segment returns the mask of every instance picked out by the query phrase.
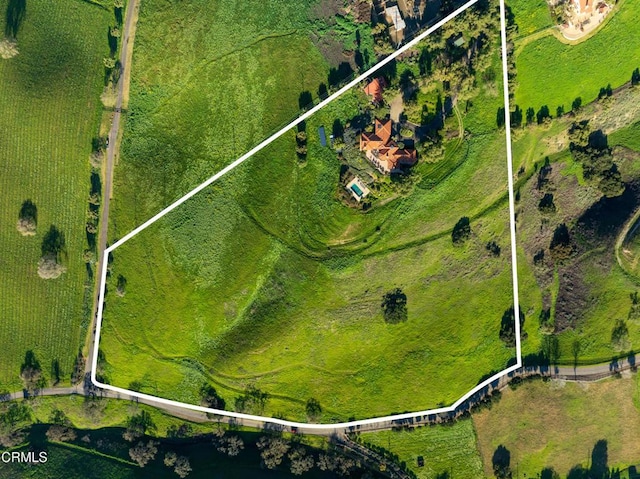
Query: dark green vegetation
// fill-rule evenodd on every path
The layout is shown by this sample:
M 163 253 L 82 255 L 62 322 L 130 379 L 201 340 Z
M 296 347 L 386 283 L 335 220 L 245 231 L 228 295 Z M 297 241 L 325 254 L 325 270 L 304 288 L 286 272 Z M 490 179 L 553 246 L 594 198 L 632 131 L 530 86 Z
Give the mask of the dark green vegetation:
M 471 388 L 488 372 L 503 369 L 514 349 L 499 341 L 500 316 L 512 303 L 504 132 L 495 129 L 495 110 L 502 105 L 500 75 L 464 74 L 465 85 L 451 82 L 449 90 L 441 87 L 440 112 L 430 102 L 426 109 L 439 126 L 438 134 L 425 141 L 425 155 L 440 147 L 442 154 L 420 162 L 408 176 L 382 176 L 356 150 L 359 131 L 372 123 L 373 115 L 384 116 L 389 108 L 373 108 L 358 88 L 323 109 L 305 123 L 305 156 L 299 152 L 302 136 L 292 131 L 176 210 L 113 251 L 101 346 L 105 381 L 125 388 L 132 384 L 144 392 L 199 404 L 204 380 L 213 385 L 229 409 L 306 420 L 308 416 L 325 423 L 350 417 L 369 417 L 451 403 Z M 499 71 L 496 10 L 475 11 L 474 31 L 461 27 L 468 44 L 453 53 L 461 63 L 466 56 L 466 48 L 475 48 L 485 71 Z M 403 85 L 432 92 L 429 74 L 420 74 L 421 49 L 386 72 L 391 85 L 388 92 L 399 94 Z M 344 202 L 341 170 L 357 171 L 373 188 L 368 208 Z M 460 25 L 468 25 L 468 16 L 427 44 L 438 52 L 460 33 Z M 468 217 L 470 231 L 464 244 L 453 245 L 452 228 L 461 217 Z M 342 153 L 320 145 L 318 128 L 343 133 L 334 139 Z M 126 295 L 114 294 L 120 276 L 126 279 Z M 321 413 L 307 409 L 309 398 L 316 398 Z
M 541 351 L 525 351 L 536 355 L 528 358 L 533 361 L 547 360 L 565 363 L 603 362 L 637 348 L 640 335 L 637 325 L 637 298 L 638 282 L 635 243 L 635 221 L 640 200 L 638 185 L 640 174 L 638 164 L 639 152 L 630 148 L 629 136 L 640 116 L 638 105 L 640 89 L 628 85 L 582 108 L 577 114 L 566 115 L 551 121 L 545 126 L 527 126 L 515 132 L 514 153 L 520 172 L 517 211 L 518 240 L 526 255 L 520 263 L 520 282 L 536 281 L 540 296 L 522 295 L 524 304 L 541 304 L 541 310 L 524 311 L 538 324 L 544 336 Z M 609 138 L 620 138 L 615 144 Z
M 12 445 L 11 451 L 47 453 L 47 462 L 38 464 L 0 463 L 0 475 L 4 478 L 95 478 L 184 477 L 267 478 L 290 477 L 304 472 L 305 477 L 324 479 L 343 477 L 372 479 L 377 477 L 375 471 L 367 471 L 363 465 L 356 464 L 357 458 L 346 455 L 323 438 L 284 435 L 231 428 L 209 422 L 199 423 L 184 421 L 163 414 L 154 409 L 122 401 L 71 397 L 67 398 L 39 398 L 26 401 L 0 403 L 0 445 Z
M 556 112 L 558 106 L 569 112 L 576 98 L 581 98 L 583 105 L 597 98 L 599 90 L 609 84 L 615 88 L 629 81 L 633 70 L 638 67 L 640 59 L 640 48 L 635 39 L 640 37 L 640 26 L 637 21 L 637 12 L 640 7 L 640 0 L 625 0 L 618 3 L 613 17 L 591 37 L 577 45 L 563 44 L 550 32 L 531 41 L 521 39 L 522 47 L 516 42 L 517 87 L 515 91 L 515 102 L 524 110 L 531 107 L 537 112 L 545 105 L 552 112 Z M 511 2 L 516 24 L 530 25 L 532 18 L 541 15 L 539 2 Z
M 216 0 L 197 0 L 175 3 L 153 0 L 142 2 L 136 34 L 129 107 L 119 165 L 115 175 L 115 194 L 112 239 L 123 235 L 233 161 L 277 129 L 298 116 L 299 112 L 365 64 L 357 65 L 354 58 L 356 52 L 374 62 L 369 23 L 356 23 L 350 14 L 336 17 L 341 10 L 338 2 L 279 2 Z
M 57 373 L 65 381 L 69 380 L 75 356 L 84 339 L 82 326 L 88 319 L 92 298 L 92 284 L 88 284 L 87 268 L 83 256 L 86 245 L 85 227 L 90 173 L 89 157 L 92 137 L 96 134 L 100 117 L 99 97 L 103 82 L 103 57 L 108 51 L 104 35 L 113 15 L 108 10 L 75 0 L 64 0 L 53 2 L 1 0 L 0 7 L 6 35 L 16 39 L 17 54 L 11 58 L 0 58 L 0 162 L 0 243 L 2 247 L 0 266 L 0 342 L 2 353 L 0 364 L 0 386 L 13 390 L 20 388 L 20 366 L 27 350 L 32 350 L 40 360 L 46 379 L 53 379 L 50 367 L 57 363 Z M 40 260 L 44 255 L 53 260 L 54 280 L 38 278 Z

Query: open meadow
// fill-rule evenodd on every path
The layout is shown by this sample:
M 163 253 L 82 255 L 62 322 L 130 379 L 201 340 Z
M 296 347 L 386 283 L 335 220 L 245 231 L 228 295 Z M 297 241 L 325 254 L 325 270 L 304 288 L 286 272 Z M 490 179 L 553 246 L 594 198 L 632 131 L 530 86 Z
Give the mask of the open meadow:
M 112 15 L 108 10 L 76 0 L 63 0 L 55 2 L 27 2 L 26 11 L 14 17 L 23 19 L 16 23 L 17 54 L 11 58 L 0 58 L 0 152 L 0 242 L 2 253 L 0 265 L 0 388 L 14 390 L 21 387 L 20 368 L 27 350 L 34 350 L 47 378 L 53 380 L 51 370 L 54 361 L 58 361 L 60 380 L 68 382 L 75 358 L 83 342 L 92 301 L 93 284 L 86 285 L 87 275 L 83 254 L 86 244 L 85 230 L 87 203 L 91 186 L 89 157 L 101 114 L 100 94 L 103 84 L 103 58 L 108 52 L 106 34 Z M 59 255 L 66 272 L 56 279 L 43 279 L 38 276 L 38 263 L 44 251 L 45 236 L 53 224 L 64 238 Z M 25 200 L 31 200 L 30 214 L 36 227 L 22 235 L 17 229 L 19 215 Z M 1 0 L 0 12 L 8 11 L 7 0 Z
M 604 461 L 606 467 L 623 469 L 637 463 L 640 452 L 636 438 L 640 420 L 638 409 L 638 391 L 637 374 L 621 379 L 612 379 L 596 383 L 580 384 L 538 380 L 526 382 L 514 390 L 507 389 L 493 407 L 473 415 L 473 421 L 477 435 L 479 451 L 483 459 L 486 476 L 492 476 L 492 458 L 498 446 L 503 445 L 510 453 L 510 465 L 512 472 L 517 470 L 521 477 L 534 477 L 546 468 L 555 470 L 563 478 L 573 469 L 596 467 Z
M 369 24 L 355 22 L 350 14 L 339 11 L 332 2 L 277 2 L 214 0 L 197 0 L 175 3 L 154 0 L 142 2 L 136 33 L 129 103 L 119 164 L 115 173 L 111 239 L 122 236 L 237 158 L 277 129 L 298 116 L 300 110 L 352 74 L 356 67 L 355 51 L 362 56 L 363 66 L 375 62 Z
M 507 339 L 514 320 L 509 313 L 513 300 L 504 131 L 495 126 L 496 111 L 501 105 L 501 77 L 488 77 L 463 110 L 446 114 L 443 129 L 443 155 L 417 164 L 413 173 L 403 178 L 377 174 L 354 145 L 360 132 L 383 108 L 373 110 L 358 87 L 309 118 L 305 126 L 303 159 L 299 158 L 301 136 L 292 130 L 239 167 L 113 251 L 100 348 L 103 355 L 99 376 L 111 384 L 191 403 L 200 403 L 202 383 L 212 384 L 219 398 L 214 403 L 227 409 L 324 422 L 376 416 L 452 403 L 485 377 L 504 368 L 515 354 Z M 365 178 L 373 192 L 364 207 L 344 196 L 343 173 L 347 171 Z M 321 146 L 320 127 L 335 134 L 343 160 L 331 145 Z M 451 232 L 462 217 L 470 217 L 470 229 L 461 240 Z M 403 300 L 397 316 L 388 315 L 382 303 Z M 406 78 L 404 70 L 414 68 L 419 76 L 417 63 L 397 64 L 397 77 Z M 492 48 L 491 58 L 497 65 L 498 48 Z M 321 410 L 308 408 L 316 400 Z
M 583 106 L 597 98 L 600 89 L 609 85 L 615 88 L 630 80 L 632 71 L 640 65 L 640 45 L 637 40 L 640 36 L 640 25 L 637 21 L 637 12 L 640 7 L 640 0 L 624 0 L 617 3 L 613 16 L 606 25 L 599 29 L 588 39 L 575 45 L 563 43 L 550 33 L 525 44 L 515 59 L 517 70 L 517 86 L 515 92 L 515 103 L 525 110 L 531 107 L 537 112 L 542 106 L 547 106 L 554 113 L 558 106 L 563 106 L 565 111 L 571 110 L 574 100 L 580 96 Z M 515 22 L 528 24 L 532 16 L 542 8 L 537 2 L 517 2 L 527 8 L 514 8 Z M 516 41 L 516 51 L 520 50 Z

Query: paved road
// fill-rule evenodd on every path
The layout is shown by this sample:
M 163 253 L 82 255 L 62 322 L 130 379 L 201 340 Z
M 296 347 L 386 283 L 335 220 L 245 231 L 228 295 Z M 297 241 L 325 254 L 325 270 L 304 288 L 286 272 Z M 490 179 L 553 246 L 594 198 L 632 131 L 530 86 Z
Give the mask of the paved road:
M 120 55 L 121 73 L 117 87 L 117 96 L 112 125 L 108 135 L 108 143 L 106 155 L 106 163 L 104 173 L 103 197 L 101 209 L 100 227 L 98 245 L 98 261 L 96 267 L 96 275 L 97 285 L 95 295 L 89 338 L 88 352 L 85 364 L 85 373 L 90 372 L 95 343 L 95 324 L 100 293 L 99 286 L 104 252 L 107 246 L 109 218 L 109 211 L 112 187 L 114 162 L 116 151 L 125 86 L 125 79 L 129 77 L 124 73 L 131 67 L 128 63 L 128 46 L 134 25 L 135 11 L 138 6 L 139 0 L 130 0 L 126 10 Z

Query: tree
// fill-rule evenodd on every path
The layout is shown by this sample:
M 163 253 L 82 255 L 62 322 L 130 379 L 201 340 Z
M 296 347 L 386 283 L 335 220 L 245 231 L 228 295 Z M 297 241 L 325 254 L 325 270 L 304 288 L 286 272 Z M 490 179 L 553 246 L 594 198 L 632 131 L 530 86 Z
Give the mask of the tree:
M 551 118 L 551 116 L 549 108 L 547 105 L 543 105 L 537 113 L 536 115 L 537 119 L 537 123 L 540 124 L 544 123 L 545 121 L 546 120 Z
M 383 296 L 381 305 L 385 322 L 392 324 L 398 323 L 406 321 L 408 317 L 407 306 L 407 297 L 399 287 L 387 293 Z
M 41 278 L 46 279 L 54 279 L 58 277 L 67 270 L 61 263 L 61 256 L 65 249 L 65 235 L 52 224 L 44 237 L 41 246 L 42 256 L 38 264 L 38 273 Z
M 205 382 L 201 387 L 200 391 L 201 401 L 201 405 L 206 407 L 223 410 L 225 407 L 225 403 L 224 399 L 219 396 L 215 388 L 211 385 Z
M 582 105 L 582 98 L 580 97 L 578 97 L 574 99 L 572 103 L 572 111 L 576 112 L 580 110 Z
M 531 107 L 529 107 L 526 112 L 526 122 L 528 125 L 532 124 L 535 118 L 535 110 Z
M 112 70 L 116 65 L 116 59 L 112 57 L 104 57 L 103 59 L 103 63 L 104 67 L 108 70 Z
M 170 451 L 165 454 L 164 461 L 165 466 L 170 467 L 174 466 L 175 462 L 176 464 L 177 457 L 176 453 L 172 451 Z
M 555 230 L 549 247 L 552 259 L 557 263 L 561 263 L 567 260 L 573 255 L 574 249 L 567 226 L 564 223 L 557 226 Z
M 471 232 L 470 221 L 468 217 L 462 217 L 455 225 L 452 231 L 452 240 L 454 245 L 461 245 L 470 238 Z
M 510 451 L 503 445 L 499 445 L 495 451 L 492 458 L 492 462 L 494 474 L 497 479 L 510 479 L 512 476 L 512 472 L 510 468 Z
M 310 421 L 314 421 L 318 419 L 322 413 L 322 409 L 320 404 L 318 400 L 314 398 L 309 398 L 306 404 L 306 412 L 307 416 Z
M 190 463 L 188 458 L 184 456 L 178 456 L 175 462 L 174 471 L 179 477 L 184 478 L 189 475 L 192 470 Z
M 76 432 L 72 429 L 68 427 L 59 425 L 53 425 L 48 428 L 46 435 L 49 441 L 58 442 L 65 442 L 72 441 L 76 439 Z
M 253 386 L 249 386 L 242 396 L 236 398 L 234 405 L 236 411 L 240 412 L 259 413 L 263 412 L 269 397 L 268 393 L 264 392 Z
M 123 438 L 128 441 L 132 441 L 144 435 L 148 431 L 156 431 L 156 426 L 152 419 L 150 414 L 146 410 L 142 410 L 139 414 L 129 417 L 127 421 L 127 428 L 123 434 Z
M 283 458 L 290 448 L 289 443 L 284 439 L 280 437 L 274 437 L 262 436 L 256 444 L 261 453 L 260 454 L 264 467 L 270 469 L 274 469 L 281 464 Z
M 36 234 L 37 220 L 37 207 L 30 199 L 23 201 L 19 214 L 17 228 L 20 233 L 25 236 L 32 236 Z
M 614 348 L 621 351 L 625 350 L 630 348 L 629 333 L 626 321 L 618 319 L 614 325 L 611 335 L 611 342 Z
M 600 176 L 600 180 L 598 184 L 598 189 L 607 197 L 611 198 L 620 196 L 625 190 L 625 185 L 623 182 L 622 177 L 617 167 L 615 164 L 611 164 L 610 168 L 602 172 Z
M 499 335 L 500 339 L 509 347 L 515 347 L 516 343 L 515 316 L 514 306 L 512 306 L 503 313 Z M 524 313 L 519 307 L 519 316 L 520 326 L 522 329 L 525 319 Z
M 295 475 L 301 475 L 306 472 L 313 468 L 314 464 L 313 456 L 307 455 L 306 450 L 302 447 L 296 447 L 289 455 L 291 473 Z
M 129 454 L 132 460 L 136 462 L 140 467 L 144 467 L 147 463 L 154 459 L 158 451 L 157 447 L 158 443 L 154 441 L 150 441 L 147 443 L 139 442 L 137 445 L 129 450 Z
M 23 381 L 26 390 L 33 394 L 46 385 L 46 381 L 43 375 L 41 366 L 33 351 L 31 349 L 25 353 L 25 359 L 20 370 L 20 375 Z
M 538 207 L 539 211 L 543 213 L 556 213 L 556 206 L 554 202 L 554 198 L 552 193 L 546 193 L 543 197 L 539 202 Z
M 634 86 L 638 86 L 636 85 L 640 84 L 640 68 L 635 68 L 637 69 L 633 70 L 631 78 L 631 84 Z
M 502 128 L 505 124 L 505 108 L 503 107 L 498 107 L 496 117 L 496 123 L 498 128 Z
M 501 249 L 499 245 L 494 241 L 489 241 L 486 245 L 486 249 L 492 256 L 499 257 L 501 252 Z

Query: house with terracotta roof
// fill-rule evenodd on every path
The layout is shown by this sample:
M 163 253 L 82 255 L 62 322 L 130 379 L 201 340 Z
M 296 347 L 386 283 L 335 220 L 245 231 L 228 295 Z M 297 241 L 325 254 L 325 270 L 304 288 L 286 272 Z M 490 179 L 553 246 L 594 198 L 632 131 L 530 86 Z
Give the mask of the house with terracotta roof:
M 592 13 L 593 9 L 594 0 L 573 0 L 574 5 L 576 10 L 578 14 L 585 14 Z
M 401 167 L 406 166 L 413 166 L 417 161 L 417 155 L 415 149 L 400 148 L 395 141 L 392 140 L 392 128 L 393 124 L 392 120 L 381 120 L 375 119 L 374 127 L 374 131 L 371 133 L 362 132 L 360 139 L 360 151 L 364 151 L 367 158 L 378 170 L 385 174 L 389 174 L 396 171 L 400 171 Z
M 386 85 L 386 81 L 382 76 L 371 81 L 364 89 L 365 94 L 366 94 L 372 98 L 372 103 L 378 105 L 383 103 L 383 98 L 382 94 Z

